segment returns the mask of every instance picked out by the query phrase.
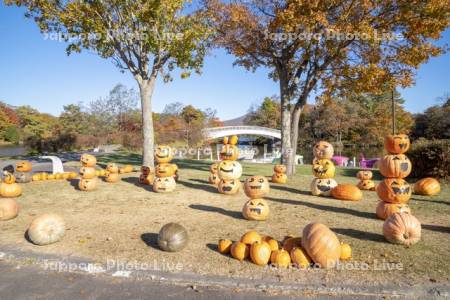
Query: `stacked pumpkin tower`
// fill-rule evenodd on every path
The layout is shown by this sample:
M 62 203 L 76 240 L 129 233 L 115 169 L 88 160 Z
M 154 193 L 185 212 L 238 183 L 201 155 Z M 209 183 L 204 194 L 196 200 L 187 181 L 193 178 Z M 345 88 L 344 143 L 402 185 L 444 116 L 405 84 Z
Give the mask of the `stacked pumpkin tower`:
M 334 163 L 330 160 L 333 156 L 334 152 L 333 146 L 329 143 L 325 141 L 319 141 L 314 145 L 313 150 L 314 157 L 313 164 L 313 172 L 314 178 L 311 184 L 311 193 L 316 196 L 330 196 L 331 190 L 337 186 L 337 182 L 333 179 L 335 175 L 335 168 Z
M 95 189 L 97 185 L 97 175 L 95 167 L 97 162 L 97 160 L 95 156 L 88 154 L 83 154 L 81 157 L 80 161 L 82 165 L 79 172 L 81 176 L 81 178 L 79 181 L 78 186 L 80 190 L 85 191 L 91 191 Z
M 119 167 L 114 163 L 109 163 L 106 168 L 106 172 L 105 181 L 109 183 L 115 183 L 119 181 Z
M 266 220 L 269 214 L 269 207 L 267 202 L 262 198 L 270 192 L 270 186 L 268 181 L 266 177 L 257 175 L 247 178 L 244 185 L 244 191 L 246 195 L 250 198 L 243 206 L 242 213 L 245 219 L 249 220 L 253 220 L 262 221 Z
M 278 164 L 274 166 L 274 173 L 272 177 L 272 183 L 279 183 L 284 184 L 287 182 L 286 167 L 285 165 Z
M 224 144 L 220 152 L 220 157 L 221 161 L 218 166 L 218 175 L 220 179 L 218 186 L 218 192 L 224 194 L 229 195 L 233 195 L 239 192 L 241 187 L 241 183 L 239 179 L 242 174 L 242 167 L 240 163 L 236 161 L 239 156 L 239 150 L 237 146 L 238 138 L 237 136 L 232 136 L 231 138 L 225 137 L 223 141 Z
M 405 154 L 408 150 L 410 146 L 410 141 L 407 135 L 400 134 L 398 135 L 388 135 L 385 140 L 385 150 L 389 153 L 379 161 L 379 169 L 381 174 L 386 178 L 377 186 L 376 191 L 378 196 L 381 200 L 378 205 L 376 211 L 377 216 L 381 219 L 386 219 L 392 214 L 400 212 L 411 212 L 407 204 L 412 194 L 412 189 L 408 183 L 404 180 L 410 173 L 412 168 L 411 162 Z
M 155 152 L 155 159 L 158 164 L 155 169 L 155 174 L 156 176 L 153 182 L 153 191 L 160 193 L 170 192 L 174 191 L 176 187 L 176 183 L 177 171 L 178 168 L 176 164 L 170 163 L 173 158 L 173 152 L 171 147 L 166 145 L 159 145 Z

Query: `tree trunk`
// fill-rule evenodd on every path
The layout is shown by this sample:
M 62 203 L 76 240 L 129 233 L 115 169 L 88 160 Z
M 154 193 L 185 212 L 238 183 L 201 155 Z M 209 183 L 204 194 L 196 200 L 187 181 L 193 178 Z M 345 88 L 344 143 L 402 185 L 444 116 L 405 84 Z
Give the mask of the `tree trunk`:
M 281 158 L 281 162 L 286 165 L 287 169 L 287 175 L 291 175 L 294 174 L 294 162 L 292 158 L 291 130 L 291 116 L 290 101 L 288 91 L 287 76 L 286 71 L 283 69 L 279 71 L 280 92 L 281 106 L 281 151 L 282 155 Z
M 291 154 L 292 167 L 293 173 L 291 174 L 295 174 L 295 161 L 297 150 L 298 141 L 299 125 L 301 114 L 303 110 L 304 105 L 296 105 L 292 113 L 291 128 L 291 141 L 293 150 Z
M 154 167 L 154 132 L 153 125 L 152 106 L 152 102 L 151 102 L 155 84 L 156 76 L 152 76 L 147 80 L 138 80 L 141 101 L 142 113 L 142 121 L 143 143 L 143 165 L 146 166 Z

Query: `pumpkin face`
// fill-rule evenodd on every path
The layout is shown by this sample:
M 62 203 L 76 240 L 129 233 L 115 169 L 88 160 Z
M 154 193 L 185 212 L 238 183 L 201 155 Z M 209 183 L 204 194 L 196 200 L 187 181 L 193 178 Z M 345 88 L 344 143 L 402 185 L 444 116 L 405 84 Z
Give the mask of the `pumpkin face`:
M 407 213 L 411 213 L 411 211 L 408 205 L 406 204 L 397 204 L 380 201 L 377 206 L 376 211 L 377 217 L 383 220 L 387 219 L 389 216 L 395 213 L 400 213 L 404 212 Z
M 81 162 L 83 166 L 88 167 L 94 167 L 96 165 L 97 161 L 96 157 L 92 155 L 88 154 L 83 154 L 81 157 L 80 162 Z
M 214 184 L 215 186 L 219 186 L 218 185 L 220 181 L 220 179 L 218 175 L 219 174 L 212 174 L 214 173 L 210 174 L 209 178 L 208 179 L 209 183 Z
M 80 179 L 78 185 L 79 189 L 83 191 L 90 191 L 94 190 L 97 186 L 97 180 L 96 178 L 90 179 L 86 179 L 82 178 L 84 179 Z
M 16 183 L 6 184 L 8 183 L 1 183 L 0 186 L 0 196 L 6 198 L 12 198 L 19 197 L 22 193 L 22 188 Z
M 362 180 L 358 183 L 357 187 L 361 190 L 375 190 L 375 183 L 371 180 Z
M 269 214 L 270 210 L 267 202 L 263 199 L 249 199 L 244 205 L 242 211 L 242 213 L 245 219 L 250 220 L 254 220 L 261 221 L 266 220 Z
M 318 159 L 330 159 L 332 158 L 334 154 L 334 150 L 333 146 L 329 143 L 325 141 L 319 141 L 314 145 L 313 150 L 314 157 Z
M 410 140 L 408 136 L 404 134 L 399 134 L 395 135 L 390 135 L 386 136 L 384 145 L 387 152 L 393 154 L 402 154 L 407 152 L 410 146 Z
M 16 201 L 12 199 L 0 199 L 0 221 L 5 221 L 13 219 L 18 215 L 19 209 L 19 208 Z
M 373 175 L 374 174 L 370 171 L 364 170 L 362 170 L 357 173 L 357 178 L 361 180 L 368 180 L 372 179 Z
M 150 185 L 152 184 L 154 180 L 154 176 L 152 174 L 144 175 L 146 174 L 141 174 L 139 178 L 139 181 L 141 184 Z
M 16 162 L 16 171 L 19 172 L 30 172 L 32 170 L 32 166 L 31 162 L 27 161 L 18 161 L 20 162 Z
M 269 193 L 270 189 L 269 183 L 266 177 L 262 176 L 253 176 L 246 179 L 244 186 L 244 191 L 247 196 L 248 197 L 252 199 L 261 198 L 265 196 L 265 195 Z
M 240 242 L 241 241 L 237 241 L 233 243 L 231 247 L 230 252 L 233 258 L 238 259 L 236 260 L 242 261 L 248 258 L 250 250 L 249 246 L 244 243 Z
M 271 264 L 275 266 L 283 268 L 287 268 L 290 265 L 291 261 L 290 253 L 283 249 L 280 250 L 277 250 L 272 252 L 270 259 Z
M 437 195 L 440 191 L 441 190 L 439 181 L 433 178 L 424 178 L 415 183 L 414 188 L 414 192 L 417 194 L 430 196 Z
M 379 198 L 385 202 L 394 203 L 404 203 L 408 202 L 412 194 L 412 190 L 409 184 L 405 180 L 398 178 L 393 178 L 389 179 L 384 179 L 377 187 L 376 191 Z
M 155 173 L 157 177 L 172 177 L 175 175 L 176 169 L 176 165 L 168 163 L 161 163 L 163 164 L 158 164 L 155 169 Z
M 162 227 L 158 235 L 158 244 L 161 249 L 165 251 L 172 252 L 176 252 L 180 251 L 186 247 L 188 243 L 189 239 L 187 231 L 184 227 L 179 224 L 175 223 L 168 223 Z
M 388 241 L 392 243 L 405 245 L 410 246 L 420 241 L 421 237 L 421 225 L 419 221 L 412 215 L 408 213 L 394 213 L 386 219 L 383 225 L 383 235 Z
M 96 170 L 92 167 L 84 167 L 80 168 L 80 174 L 83 179 L 92 179 L 96 177 Z
M 335 234 L 326 226 L 322 224 L 318 223 L 311 223 L 305 227 L 303 231 L 302 242 L 302 246 L 306 251 L 313 261 L 323 268 L 331 268 L 335 266 L 339 259 L 341 254 L 341 246 L 339 241 Z
M 272 250 L 271 252 L 270 246 L 265 242 L 263 241 L 257 241 L 251 245 L 250 250 L 250 255 L 252 262 L 258 265 L 267 265 L 270 260 Z
M 154 168 L 147 166 L 141 166 L 141 173 L 145 175 L 154 174 L 155 172 Z
M 288 178 L 286 174 L 282 173 L 274 173 L 272 177 L 272 183 L 277 183 L 284 184 L 286 183 Z
M 315 159 L 313 162 L 313 173 L 314 177 L 318 178 L 323 179 L 333 178 L 335 175 L 335 168 L 334 164 L 331 160 L 327 159 Z
M 213 163 L 210 167 L 210 172 L 213 174 L 217 174 L 218 172 L 218 165 L 217 163 Z
M 284 165 L 278 164 L 274 166 L 274 172 L 277 173 L 286 173 L 286 166 Z
M 114 163 L 108 163 L 106 167 L 106 171 L 110 173 L 118 173 L 119 171 L 119 167 Z
M 242 167 L 240 163 L 235 161 L 232 161 L 226 160 L 221 162 L 220 161 L 219 167 L 218 174 L 221 179 L 238 179 L 242 174 Z
M 160 145 L 156 148 L 155 153 L 155 158 L 158 163 L 166 163 L 170 162 L 173 158 L 173 151 L 171 147 L 167 145 Z
M 317 196 L 330 196 L 331 192 L 331 190 L 337 186 L 337 183 L 333 178 L 325 179 L 314 178 L 310 185 L 312 195 Z
M 312 261 L 311 259 L 304 249 L 300 247 L 294 247 L 290 252 L 291 259 L 293 264 L 297 267 L 302 269 L 306 269 L 307 268 L 311 265 Z
M 57 242 L 64 236 L 65 232 L 65 223 L 63 219 L 59 216 L 54 214 L 45 214 L 33 220 L 28 229 L 27 232 L 29 238 L 34 244 L 39 245 L 46 245 L 51 244 Z
M 219 193 L 227 195 L 233 195 L 238 193 L 241 187 L 241 182 L 238 180 L 237 179 L 225 180 L 221 179 L 218 185 L 218 189 Z
M 382 158 L 379 163 L 379 168 L 380 172 L 384 177 L 391 178 L 405 178 L 410 174 L 412 167 L 411 163 L 407 156 L 403 154 L 397 154 L 393 155 L 387 155 Z
M 119 181 L 120 179 L 118 173 L 107 173 L 107 175 L 105 177 L 105 181 L 109 183 L 115 183 Z
M 176 183 L 173 177 L 157 177 L 154 179 L 153 186 L 153 191 L 159 193 L 171 192 L 175 190 L 176 184 Z
M 227 144 L 222 146 L 219 156 L 221 160 L 227 160 L 234 161 L 238 159 L 239 155 L 239 151 L 238 147 L 234 145 Z

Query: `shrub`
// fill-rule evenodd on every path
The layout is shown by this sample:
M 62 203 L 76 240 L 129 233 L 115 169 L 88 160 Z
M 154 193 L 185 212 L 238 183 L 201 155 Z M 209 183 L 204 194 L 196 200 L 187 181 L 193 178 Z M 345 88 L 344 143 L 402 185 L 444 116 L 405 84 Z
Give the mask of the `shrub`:
M 12 126 L 7 127 L 4 132 L 3 137 L 4 140 L 14 144 L 18 144 L 20 139 L 20 136 L 18 128 L 16 126 L 12 125 Z
M 431 140 L 419 139 L 412 144 L 412 149 L 406 154 L 412 162 L 413 167 L 411 177 L 418 178 L 430 177 L 441 178 L 448 180 L 450 179 L 450 140 Z

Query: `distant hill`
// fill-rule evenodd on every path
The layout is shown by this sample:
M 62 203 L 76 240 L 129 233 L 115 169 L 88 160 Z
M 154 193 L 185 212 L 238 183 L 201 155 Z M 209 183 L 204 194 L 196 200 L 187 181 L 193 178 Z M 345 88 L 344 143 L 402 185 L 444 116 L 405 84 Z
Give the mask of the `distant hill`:
M 247 114 L 240 117 L 234 119 L 223 121 L 224 126 L 237 126 L 246 125 L 245 123 L 245 119 L 247 116 Z

